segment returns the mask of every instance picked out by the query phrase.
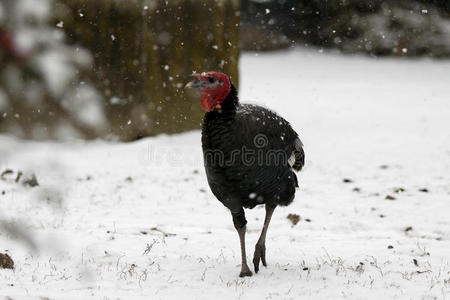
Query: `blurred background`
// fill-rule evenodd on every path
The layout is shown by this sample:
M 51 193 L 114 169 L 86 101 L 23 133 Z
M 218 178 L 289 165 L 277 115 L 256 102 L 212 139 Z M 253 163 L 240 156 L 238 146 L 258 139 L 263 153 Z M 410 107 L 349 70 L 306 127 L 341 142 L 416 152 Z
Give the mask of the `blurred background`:
M 217 70 L 229 74 L 234 84 L 239 85 L 239 55 L 244 51 L 279 51 L 294 47 L 308 47 L 320 52 L 331 48 L 346 54 L 358 54 L 376 57 L 389 56 L 401 59 L 413 59 L 426 56 L 437 60 L 450 57 L 450 2 L 445 0 L 373 0 L 367 1 L 345 0 L 312 1 L 292 0 L 100 0 L 0 0 L 0 132 L 20 137 L 40 140 L 51 139 L 64 140 L 74 138 L 88 139 L 99 138 L 128 141 L 162 133 L 174 133 L 199 128 L 203 114 L 197 100 L 184 95 L 183 87 L 193 71 Z

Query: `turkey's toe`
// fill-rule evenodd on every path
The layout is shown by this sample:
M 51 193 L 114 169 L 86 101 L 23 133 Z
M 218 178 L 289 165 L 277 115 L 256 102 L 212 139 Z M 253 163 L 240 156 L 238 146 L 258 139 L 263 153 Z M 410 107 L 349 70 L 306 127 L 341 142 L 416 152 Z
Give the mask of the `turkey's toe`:
M 239 277 L 247 277 L 247 276 L 249 277 L 253 275 L 251 271 L 249 270 L 247 271 L 241 271 L 239 275 Z
M 265 245 L 256 244 L 255 249 L 253 261 L 255 272 L 258 273 L 259 269 L 259 262 L 261 261 L 264 267 L 265 266 L 266 268 L 267 264 L 266 262 L 265 251 L 266 253 Z

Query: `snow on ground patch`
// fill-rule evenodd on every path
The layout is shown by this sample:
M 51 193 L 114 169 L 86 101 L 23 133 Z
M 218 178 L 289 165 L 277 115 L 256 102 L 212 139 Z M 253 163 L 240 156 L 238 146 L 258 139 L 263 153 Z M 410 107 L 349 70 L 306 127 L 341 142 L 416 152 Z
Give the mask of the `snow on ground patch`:
M 448 95 L 450 91 L 446 78 L 450 63 L 442 61 L 377 60 L 360 57 L 349 57 L 296 50 L 257 56 L 247 54 L 242 57 L 241 100 L 263 104 L 280 113 L 299 131 L 305 146 L 307 161 L 304 171 L 299 177 L 301 187 L 292 206 L 276 209 L 268 234 L 267 247 L 268 266 L 252 277 L 243 279 L 238 277 L 240 259 L 239 244 L 229 213 L 214 197 L 209 190 L 203 168 L 199 132 L 149 138 L 126 144 L 101 142 L 37 143 L 0 135 L 0 173 L 11 169 L 0 180 L 0 253 L 7 253 L 14 260 L 15 270 L 0 269 L 0 295 L 17 299 L 43 297 L 66 299 L 84 298 L 127 299 L 328 299 L 344 298 L 357 299 L 443 299 L 449 297 L 450 283 L 450 222 L 448 216 L 450 205 L 450 148 Z M 264 208 L 258 207 L 246 212 L 248 221 L 247 252 L 251 255 L 264 219 Z M 39 185 L 31 188 L 15 178 L 20 170 L 24 174 L 35 174 Z M 290 214 L 299 216 L 296 226 L 286 217 Z

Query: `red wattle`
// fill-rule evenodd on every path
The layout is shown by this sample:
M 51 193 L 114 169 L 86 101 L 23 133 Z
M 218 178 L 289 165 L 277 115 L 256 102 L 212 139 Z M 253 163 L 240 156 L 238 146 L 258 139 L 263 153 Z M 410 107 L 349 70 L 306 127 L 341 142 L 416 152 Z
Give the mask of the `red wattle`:
M 212 104 L 211 106 L 210 102 L 210 98 L 209 97 L 205 95 L 205 96 L 202 95 L 201 97 L 200 104 L 203 109 L 207 112 L 211 111 Z

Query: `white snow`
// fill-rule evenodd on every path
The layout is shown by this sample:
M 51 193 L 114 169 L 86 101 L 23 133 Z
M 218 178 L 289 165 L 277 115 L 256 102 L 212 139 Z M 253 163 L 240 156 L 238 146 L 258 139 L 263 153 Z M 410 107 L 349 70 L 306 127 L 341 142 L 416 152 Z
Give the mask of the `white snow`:
M 81 124 L 87 125 L 97 130 L 101 131 L 107 122 L 104 112 L 103 107 L 101 95 L 98 92 L 91 84 L 84 83 L 74 88 L 74 92 L 73 95 L 67 96 L 63 103 L 63 107 L 68 110 L 72 113 L 75 119 L 79 120 Z
M 238 278 L 240 260 L 239 243 L 229 213 L 211 194 L 203 170 L 199 131 L 170 136 L 163 135 L 126 144 L 100 142 L 42 143 L 23 141 L 7 136 L 0 136 L 0 173 L 7 169 L 15 171 L 0 180 L 0 252 L 8 251 L 15 262 L 16 270 L 0 270 L 0 295 L 18 299 L 45 297 L 52 299 L 246 299 L 442 299 L 450 297 L 450 198 L 450 117 L 448 73 L 450 66 L 448 61 L 375 59 L 296 50 L 261 55 L 245 54 L 241 62 L 241 100 L 267 106 L 284 116 L 300 134 L 305 147 L 307 163 L 299 178 L 301 187 L 292 205 L 276 209 L 267 237 L 267 266 L 251 278 Z M 248 222 L 247 249 L 250 260 L 264 217 L 263 206 L 246 211 Z M 40 185 L 34 189 L 15 182 L 17 169 L 35 173 Z M 300 222 L 294 227 L 286 217 L 291 213 L 300 215 Z M 14 236 L 29 232 L 27 242 Z M 396 200 L 385 199 L 388 194 Z
M 20 1 L 13 1 L 15 6 L 15 11 L 16 17 L 19 22 L 23 24 L 31 20 L 35 20 L 39 22 L 44 22 L 48 19 L 48 15 L 51 10 L 51 1 L 31 0 L 22 0 Z M 8 5 L 8 3 L 5 4 Z
M 66 92 L 68 86 L 74 79 L 76 75 L 76 71 L 75 66 L 72 65 L 66 53 L 60 49 L 56 49 L 58 50 L 47 51 L 35 58 L 39 69 L 42 73 L 50 90 L 55 96 L 59 96 Z

